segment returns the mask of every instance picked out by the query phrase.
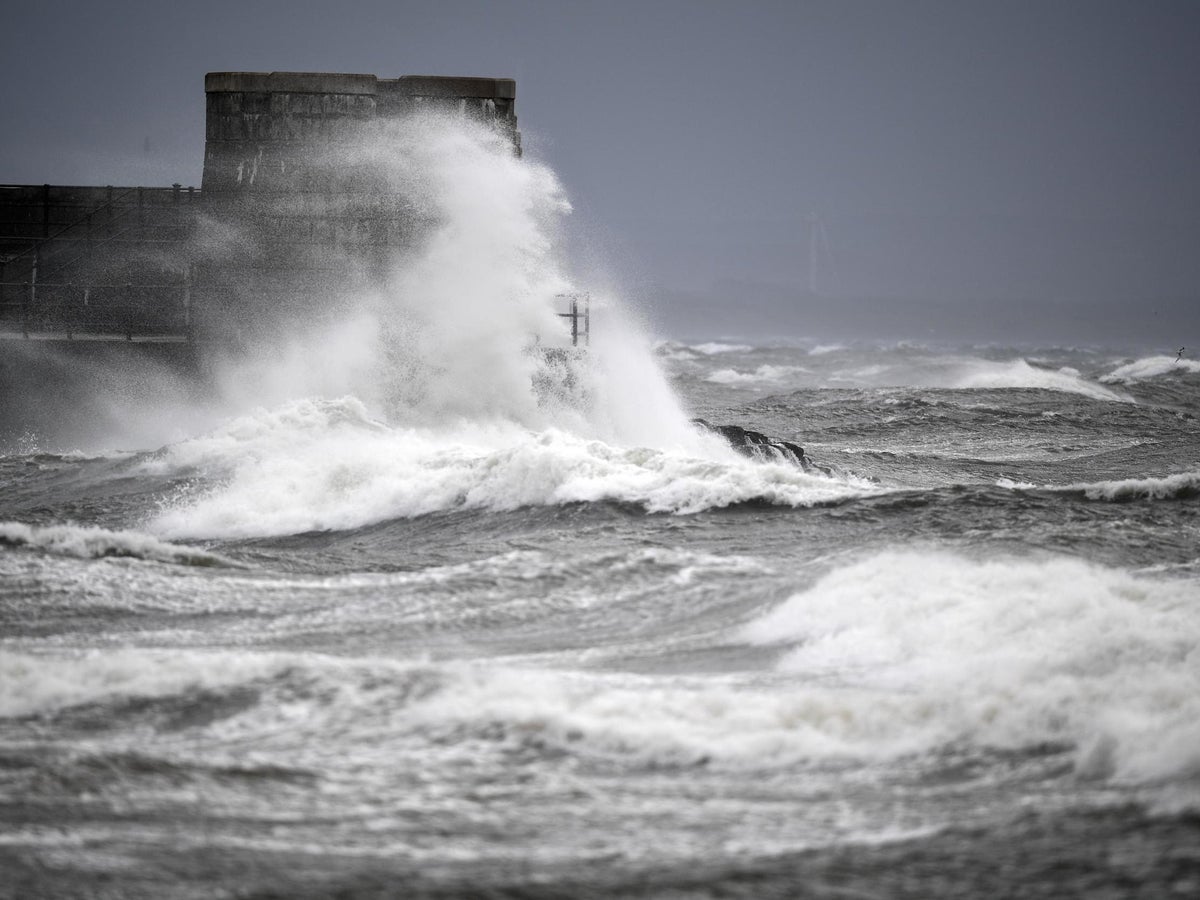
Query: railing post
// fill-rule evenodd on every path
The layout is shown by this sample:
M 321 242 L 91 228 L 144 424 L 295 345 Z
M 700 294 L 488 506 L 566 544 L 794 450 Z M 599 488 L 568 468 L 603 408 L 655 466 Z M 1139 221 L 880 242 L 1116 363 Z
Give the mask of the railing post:
M 126 341 L 132 341 L 133 331 L 133 315 L 132 292 L 132 283 L 127 282 L 125 286 L 126 332 Z
M 192 343 L 191 295 L 191 265 L 187 264 L 184 269 L 183 296 L 183 305 L 185 338 L 188 343 Z
M 23 335 L 28 338 L 30 317 L 33 313 L 36 306 L 37 282 L 39 266 L 41 261 L 41 247 L 40 242 L 36 247 L 32 267 L 26 306 L 23 317 Z
M 46 239 L 49 235 L 50 200 L 49 201 L 50 191 L 50 184 L 43 184 L 42 189 L 42 194 L 43 232 L 42 237 Z

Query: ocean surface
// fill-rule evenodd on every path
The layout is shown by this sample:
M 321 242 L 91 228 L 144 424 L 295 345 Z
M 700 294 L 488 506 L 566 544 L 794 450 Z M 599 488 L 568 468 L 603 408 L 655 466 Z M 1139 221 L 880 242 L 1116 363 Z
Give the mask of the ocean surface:
M 831 476 L 708 450 L 622 446 L 555 428 L 387 426 L 353 398 L 300 400 L 238 416 L 205 433 L 152 449 L 85 453 L 12 448 L 0 462 L 0 891 L 4 897 L 628 896 L 719 897 L 1198 896 L 1200 877 L 1200 363 L 1095 350 L 659 343 L 655 351 L 684 412 L 798 441 Z
M 341 299 L 339 322 L 265 353 L 215 363 L 200 394 L 144 371 L 126 387 L 81 368 L 77 380 L 102 385 L 75 437 L 20 433 L 0 446 L 0 898 L 764 897 L 877 898 L 1200 897 L 1200 362 L 1139 349 L 652 341 L 616 300 L 593 293 L 591 345 L 584 354 L 567 347 L 557 297 L 574 286 L 554 235 L 570 206 L 552 171 L 509 154 L 502 138 L 453 124 L 371 155 L 403 184 L 418 184 L 437 229 L 376 296 Z M 797 442 L 822 470 L 748 459 L 690 422 L 695 416 Z

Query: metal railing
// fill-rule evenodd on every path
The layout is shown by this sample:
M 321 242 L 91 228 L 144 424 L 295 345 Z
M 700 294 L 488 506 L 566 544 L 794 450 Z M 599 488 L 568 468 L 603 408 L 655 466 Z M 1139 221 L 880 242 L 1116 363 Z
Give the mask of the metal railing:
M 120 195 L 111 195 L 112 188 L 108 187 L 109 195 L 105 202 L 88 210 L 84 215 L 64 226 L 52 234 L 47 232 L 48 217 L 51 206 L 49 195 L 50 185 L 43 185 L 44 193 L 40 205 L 43 211 L 43 234 L 39 236 L 11 236 L 8 240 L 28 240 L 32 242 L 30 248 L 8 259 L 6 263 L 13 263 L 32 253 L 36 253 L 39 247 L 47 242 L 55 240 L 74 228 L 86 223 L 90 224 L 90 220 L 96 213 L 113 208 L 118 201 L 141 189 L 137 188 L 125 188 Z M 2 187 L 13 188 L 23 186 L 5 185 Z
M 151 336 L 186 341 L 192 340 L 191 293 L 190 273 L 179 282 L 143 283 L 67 283 L 0 282 L 0 335 L 27 339 L 52 337 L 69 340 L 100 336 L 112 339 L 134 340 Z M 20 288 L 19 297 L 13 298 L 11 288 Z
M 41 262 L 40 257 L 47 245 L 63 245 L 68 241 L 83 241 L 88 247 L 86 253 L 58 264 L 51 271 L 40 273 L 44 279 L 78 262 L 95 247 L 107 243 L 122 234 L 129 234 L 131 227 L 97 241 L 93 233 L 96 228 L 109 229 L 135 212 L 138 217 L 138 225 L 143 225 L 147 209 L 176 208 L 184 195 L 190 207 L 199 193 L 189 186 L 185 191 L 180 183 L 167 188 L 132 187 L 116 189 L 111 186 L 105 187 L 106 197 L 103 202 L 88 207 L 84 213 L 52 233 L 49 230 L 49 212 L 54 205 L 50 195 L 51 190 L 68 191 L 72 190 L 95 191 L 95 188 L 76 188 L 68 186 L 41 185 L 40 200 L 26 205 L 41 208 L 42 214 L 41 235 L 0 235 L 0 243 L 29 242 L 29 247 L 2 260 L 4 269 L 28 257 L 32 257 L 32 268 L 37 269 Z M 172 198 L 171 204 L 146 204 L 146 197 L 164 196 L 169 191 Z M 0 208 L 3 208 L 3 190 L 27 190 L 34 186 L 22 185 L 0 185 Z M 10 226 L 35 223 L 20 221 L 8 221 L 1 224 Z M 86 231 L 80 237 L 74 237 L 69 234 L 82 228 Z M 108 212 L 101 223 L 97 221 L 98 214 Z M 80 204 L 59 203 L 58 205 L 75 207 Z M 121 210 L 114 216 L 113 210 Z M 126 203 L 132 197 L 134 202 Z

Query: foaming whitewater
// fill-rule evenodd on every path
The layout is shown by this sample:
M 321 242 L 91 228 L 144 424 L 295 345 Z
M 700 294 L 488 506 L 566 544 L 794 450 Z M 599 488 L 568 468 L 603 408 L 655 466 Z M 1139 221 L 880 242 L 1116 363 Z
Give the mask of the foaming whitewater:
M 140 650 L 118 650 L 114 652 L 74 654 L 69 657 L 16 654 L 0 654 L 0 674 L 6 689 L 0 697 L 0 716 L 17 717 L 39 714 L 44 715 L 63 709 L 120 698 L 127 702 L 131 697 L 137 700 L 216 690 L 280 674 L 296 661 L 269 655 L 151 652 Z
M 503 136 L 460 120 L 431 116 L 383 131 L 349 163 L 378 171 L 384 184 L 414 194 L 431 223 L 431 234 L 413 254 L 397 259 L 383 289 L 352 304 L 344 323 L 314 351 L 301 334 L 280 359 L 228 370 L 228 381 L 258 386 L 277 403 L 247 413 L 200 437 L 173 445 L 147 464 L 148 472 L 196 471 L 198 487 L 180 492 L 173 506 L 150 521 L 152 531 L 167 537 L 247 537 L 354 528 L 390 519 L 458 509 L 512 510 L 518 507 L 604 501 L 637 504 L 649 512 L 687 513 L 753 501 L 800 507 L 860 494 L 870 486 L 860 482 L 836 483 L 786 467 L 756 466 L 692 425 L 655 360 L 650 343 L 614 297 L 596 296 L 592 308 L 593 338 L 586 350 L 573 349 L 558 311 L 572 287 L 556 251 L 554 233 L 570 205 L 551 170 L 513 156 Z
M 1118 383 L 1131 384 L 1140 381 L 1170 376 L 1200 375 L 1200 362 L 1190 359 L 1182 359 L 1165 355 L 1156 355 L 1139 359 L 1120 365 L 1109 373 L 1101 377 L 1101 381 L 1108 383 Z
M 1075 749 L 1080 773 L 1144 781 L 1200 775 L 1200 594 L 1194 582 L 1147 579 L 1070 559 L 976 561 L 949 553 L 888 552 L 835 570 L 811 587 L 745 627 L 744 636 L 755 643 L 788 647 L 777 666 L 813 684 L 836 683 L 845 707 L 837 734 L 842 751 L 909 753 L 958 744 L 1011 749 L 1064 741 Z
M 990 389 L 1005 388 L 1027 388 L 1076 393 L 1092 399 L 1121 402 L 1130 402 L 1131 398 L 1082 377 L 1078 369 L 1066 366 L 1055 369 L 1035 367 L 1022 358 L 1004 363 L 975 364 L 952 380 L 950 386 L 963 389 L 982 388 Z
M 387 520 L 463 509 L 512 510 L 522 507 L 604 502 L 629 503 L 652 513 L 691 513 L 750 502 L 796 507 L 832 502 L 877 491 L 878 487 L 858 478 L 837 480 L 811 475 L 790 464 L 756 464 L 739 459 L 710 458 L 641 446 L 623 448 L 555 428 L 533 433 L 504 422 L 463 424 L 440 428 L 409 428 L 385 425 L 370 418 L 361 404 L 350 400 L 303 402 L 240 419 L 212 434 L 173 446 L 144 464 L 154 472 L 201 471 L 220 485 L 180 499 L 149 523 L 154 533 L 173 538 L 252 537 L 329 530 L 348 530 Z
M 841 345 L 818 346 L 806 351 L 799 347 L 755 348 L 733 345 L 716 345 L 721 348 L 697 356 L 698 347 L 686 348 L 659 347 L 659 355 L 670 364 L 679 364 L 703 372 L 702 379 L 710 383 L 743 390 L 836 386 L 877 388 L 898 387 L 920 387 L 967 391 L 1035 390 L 1074 394 L 1102 402 L 1133 402 L 1130 394 L 1110 386 L 1125 380 L 1082 370 L 1074 365 L 1054 365 L 1020 356 L 1006 360 L 951 351 L 901 346 L 889 355 Z
M 1089 499 L 1119 502 L 1130 502 L 1136 500 L 1190 500 L 1200 497 L 1200 470 L 1161 477 L 1123 479 L 1092 484 L 1075 485 L 1073 489 L 1082 491 Z
M 129 530 L 113 531 L 93 526 L 79 526 L 63 525 L 36 527 L 17 522 L 0 522 L 0 545 L 35 548 L 52 553 L 87 559 L 123 557 L 202 566 L 237 566 L 234 562 L 219 555 L 197 548 L 165 542 L 153 536 Z
M 712 383 L 730 385 L 773 383 L 781 382 L 789 376 L 800 374 L 807 374 L 811 371 L 803 367 L 793 366 L 776 366 L 765 364 L 750 372 L 741 372 L 734 369 L 720 369 L 708 375 L 706 379 Z

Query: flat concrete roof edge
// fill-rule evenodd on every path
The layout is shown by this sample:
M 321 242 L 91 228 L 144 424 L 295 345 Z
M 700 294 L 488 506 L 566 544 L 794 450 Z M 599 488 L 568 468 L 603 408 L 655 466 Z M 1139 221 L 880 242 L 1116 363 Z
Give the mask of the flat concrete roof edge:
M 278 92 L 301 93 L 355 94 L 373 95 L 376 91 L 377 77 L 370 74 L 287 72 L 212 72 L 205 75 L 205 93 L 222 92 Z
M 490 99 L 515 99 L 516 83 L 514 79 L 483 77 L 461 76 L 407 75 L 392 79 L 379 79 L 380 90 L 412 96 L 466 97 Z
M 235 92 L 271 92 L 372 95 L 381 92 L 410 96 L 452 97 L 491 99 L 515 99 L 516 83 L 514 79 L 464 76 L 410 75 L 387 79 L 368 74 L 292 72 L 210 72 L 205 75 L 205 93 Z

